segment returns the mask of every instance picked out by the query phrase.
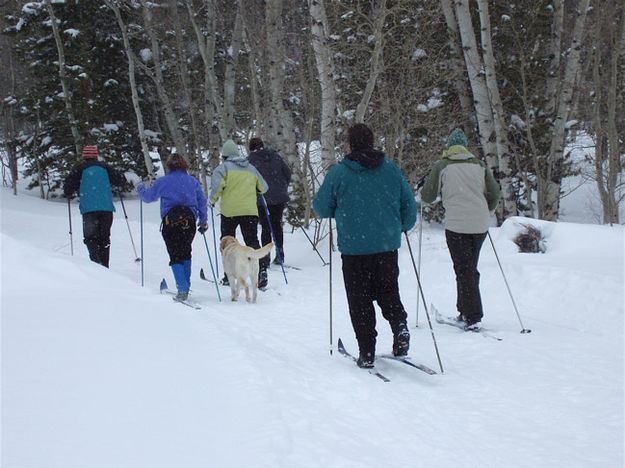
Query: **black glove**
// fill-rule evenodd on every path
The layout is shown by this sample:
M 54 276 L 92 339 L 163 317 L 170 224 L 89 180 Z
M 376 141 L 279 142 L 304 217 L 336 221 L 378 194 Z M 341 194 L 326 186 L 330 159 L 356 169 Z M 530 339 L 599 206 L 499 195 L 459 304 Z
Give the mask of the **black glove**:
M 208 225 L 207 223 L 203 223 L 198 226 L 198 231 L 200 234 L 204 234 L 208 229 Z

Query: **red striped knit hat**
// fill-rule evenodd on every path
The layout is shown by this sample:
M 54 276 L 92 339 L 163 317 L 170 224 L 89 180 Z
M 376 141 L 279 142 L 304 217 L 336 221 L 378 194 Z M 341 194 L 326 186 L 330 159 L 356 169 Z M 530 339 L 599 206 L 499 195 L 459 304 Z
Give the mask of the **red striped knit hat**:
M 98 155 L 98 151 L 97 146 L 90 146 L 88 145 L 83 147 L 83 149 L 82 153 L 83 159 L 97 159 Z

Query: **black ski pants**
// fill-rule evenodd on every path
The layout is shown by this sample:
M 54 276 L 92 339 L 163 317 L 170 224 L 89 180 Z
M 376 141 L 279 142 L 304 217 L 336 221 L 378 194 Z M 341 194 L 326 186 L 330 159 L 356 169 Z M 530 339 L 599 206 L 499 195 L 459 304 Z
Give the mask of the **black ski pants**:
M 246 245 L 255 249 L 261 248 L 258 239 L 258 216 L 241 216 L 227 217 L 223 215 L 221 217 L 221 238 L 228 236 L 236 237 L 236 230 L 239 226 L 243 237 L 245 245 Z M 260 259 L 259 262 L 259 272 L 267 269 L 268 263 L 265 265 Z M 226 277 L 225 272 L 223 277 Z
M 407 321 L 407 315 L 400 299 L 398 281 L 399 274 L 398 257 L 398 251 L 393 251 L 367 255 L 342 255 L 342 268 L 351 321 L 361 353 L 370 353 L 374 356 L 377 335 L 376 328 L 376 314 L 373 302 L 376 301 L 381 310 L 383 316 L 389 323 L 394 334 L 399 324 Z
M 483 316 L 481 297 L 479 287 L 480 274 L 477 268 L 481 247 L 488 233 L 468 234 L 458 233 L 448 230 L 445 231 L 448 248 L 451 256 L 456 277 L 457 291 L 457 299 L 456 306 L 459 313 L 463 315 L 468 322 L 473 323 L 481 320 Z
M 83 238 L 89 252 L 90 260 L 94 262 L 102 265 L 108 268 L 110 255 L 110 235 L 113 218 L 113 213 L 110 211 L 95 211 L 82 214 L 83 224 Z
M 271 234 L 272 229 L 275 237 L 275 243 L 276 255 L 279 255 L 282 260 L 284 259 L 283 240 L 283 227 L 282 222 L 283 214 L 286 204 L 278 204 L 274 205 L 266 205 L 269 213 L 270 223 L 268 223 L 266 214 L 263 206 L 259 205 L 259 218 L 261 226 L 261 243 L 263 246 L 273 241 Z M 264 264 L 269 265 L 270 261 L 270 255 L 268 255 L 261 260 L 261 265 Z
M 169 265 L 180 263 L 191 259 L 192 245 L 196 230 L 196 225 L 195 216 L 193 212 L 189 207 L 178 206 L 171 209 L 162 220 L 161 231 L 170 259 Z

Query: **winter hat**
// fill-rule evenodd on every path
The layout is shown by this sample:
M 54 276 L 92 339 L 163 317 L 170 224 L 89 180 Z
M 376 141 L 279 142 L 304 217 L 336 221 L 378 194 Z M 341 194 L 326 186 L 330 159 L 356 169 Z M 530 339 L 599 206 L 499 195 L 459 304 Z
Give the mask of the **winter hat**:
M 88 145 L 83 147 L 82 153 L 83 159 L 97 159 L 98 157 L 98 151 L 97 146 L 93 145 Z
M 229 139 L 223 145 L 221 153 L 223 158 L 226 159 L 230 157 L 235 157 L 239 156 L 239 151 L 237 146 L 234 142 L 233 140 Z
M 466 136 L 464 132 L 461 128 L 456 128 L 449 135 L 446 143 L 446 147 L 449 148 L 455 145 L 468 146 L 468 142 Z

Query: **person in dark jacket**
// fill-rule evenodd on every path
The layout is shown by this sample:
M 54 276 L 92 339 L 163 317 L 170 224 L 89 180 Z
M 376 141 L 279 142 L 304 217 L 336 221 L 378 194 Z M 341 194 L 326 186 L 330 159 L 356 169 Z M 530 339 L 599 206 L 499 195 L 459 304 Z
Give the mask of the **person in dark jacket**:
M 250 152 L 248 158 L 250 163 L 255 166 L 268 185 L 268 190 L 264 195 L 269 215 L 268 221 L 262 202 L 262 195 L 258 195 L 258 203 L 259 219 L 261 226 L 261 244 L 265 245 L 272 241 L 271 235 L 272 229 L 275 237 L 276 254 L 273 263 L 277 265 L 283 264 L 284 260 L 283 233 L 282 219 L 285 208 L 289 200 L 288 188 L 291 178 L 291 170 L 279 154 L 271 149 L 265 149 L 261 138 L 255 137 L 250 140 L 249 145 Z M 265 269 L 270 265 L 270 255 L 260 260 Z
M 343 274 L 350 315 L 360 352 L 357 362 L 359 367 L 370 368 L 374 366 L 376 339 L 376 315 L 373 301 L 377 302 L 394 335 L 393 350 L 394 356 L 404 356 L 408 353 L 410 336 L 407 325 L 407 315 L 400 298 L 398 283 L 399 270 L 398 255 L 402 233 L 413 227 L 416 221 L 416 205 L 413 193 L 398 167 L 381 152 L 373 149 L 374 137 L 370 128 L 363 124 L 356 124 L 348 130 L 349 143 L 351 152 L 328 172 L 313 202 L 314 209 L 321 218 L 335 218 L 338 237 L 338 247 L 341 252 Z
M 496 207 L 501 194 L 500 188 L 488 167 L 467 150 L 467 139 L 462 129 L 458 128 L 450 133 L 441 159 L 435 163 L 425 181 L 421 194 L 422 201 L 432 203 L 440 194 L 445 211 L 445 236 L 456 276 L 458 321 L 463 322 L 466 331 L 479 331 L 483 314 L 479 285 L 480 274 L 477 268 L 481 247 L 487 235 L 491 213 Z
M 90 260 L 108 268 L 110 256 L 110 236 L 115 208 L 113 204 L 112 186 L 122 189 L 126 181 L 124 175 L 98 160 L 98 146 L 88 145 L 83 147 L 82 154 L 84 161 L 74 166 L 71 170 L 64 183 L 64 196 L 70 200 L 77 191 L 80 198 L 79 206 L 83 221 L 83 238 L 89 252 Z
M 208 229 L 207 220 L 207 199 L 198 180 L 187 173 L 189 166 L 184 157 L 178 154 L 173 154 L 167 159 L 166 166 L 168 171 L 165 176 L 157 179 L 151 187 L 147 188 L 141 183 L 137 185 L 137 191 L 141 200 L 147 203 L 154 202 L 160 198 L 160 214 L 162 219 L 161 230 L 170 259 L 170 264 L 177 287 L 177 294 L 173 300 L 182 301 L 187 300 L 189 295 L 192 262 L 191 258 L 193 241 L 196 229 L 196 221 L 199 217 L 199 226 L 197 230 L 202 234 Z

